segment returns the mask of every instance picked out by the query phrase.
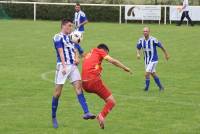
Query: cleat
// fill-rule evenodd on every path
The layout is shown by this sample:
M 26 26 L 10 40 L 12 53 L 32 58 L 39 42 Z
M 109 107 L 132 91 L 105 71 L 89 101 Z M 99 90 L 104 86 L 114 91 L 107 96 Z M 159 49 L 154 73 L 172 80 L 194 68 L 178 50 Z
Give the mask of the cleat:
M 163 90 L 164 92 L 164 87 L 162 87 L 158 90 L 162 92 Z
M 58 128 L 58 123 L 56 118 L 52 118 L 53 127 L 56 128 Z
M 150 90 L 148 88 L 144 88 L 144 91 L 147 92 Z
M 97 116 L 97 119 L 99 123 L 100 128 L 103 129 L 104 129 L 104 120 L 105 120 L 103 116 L 100 114 Z
M 90 113 L 86 113 L 83 115 L 83 119 L 87 120 L 90 119 L 95 119 L 96 117 L 94 114 Z

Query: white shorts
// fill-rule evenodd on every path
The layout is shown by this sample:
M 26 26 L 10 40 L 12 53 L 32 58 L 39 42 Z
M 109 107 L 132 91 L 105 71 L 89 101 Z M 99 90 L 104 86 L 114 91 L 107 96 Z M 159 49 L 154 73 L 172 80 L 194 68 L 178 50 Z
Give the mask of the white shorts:
M 146 72 L 150 72 L 151 73 L 156 72 L 156 67 L 158 63 L 158 61 L 153 61 L 155 62 L 149 62 L 149 64 L 145 65 Z
M 67 65 L 67 72 L 64 76 L 62 72 L 63 66 L 62 64 L 57 64 L 56 69 L 55 80 L 55 84 L 64 84 L 67 79 L 72 83 L 76 81 L 81 80 L 81 77 L 77 66 L 75 65 Z

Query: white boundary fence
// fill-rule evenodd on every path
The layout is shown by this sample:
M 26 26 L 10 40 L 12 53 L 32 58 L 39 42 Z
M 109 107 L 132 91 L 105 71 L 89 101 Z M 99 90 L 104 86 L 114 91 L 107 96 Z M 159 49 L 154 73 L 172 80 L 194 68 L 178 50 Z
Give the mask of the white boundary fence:
M 0 1 L 0 3 L 11 4 L 29 4 L 33 5 L 34 9 L 33 7 L 33 11 L 34 17 L 33 15 L 33 20 L 36 21 L 37 17 L 37 11 L 36 13 L 37 7 L 37 5 L 75 5 L 75 3 L 56 3 L 40 2 L 27 2 L 11 1 Z M 114 4 L 81 4 L 81 6 L 95 6 L 110 7 L 119 7 L 119 24 L 123 23 L 122 22 L 122 7 L 131 6 L 154 6 L 152 5 L 130 5 Z M 173 7 L 171 6 L 173 5 L 155 5 L 157 6 L 161 6 L 159 7 L 164 8 L 164 24 L 167 24 L 167 8 Z M 142 20 L 142 24 L 143 22 L 145 20 Z M 160 21 L 159 19 L 159 23 L 160 25 Z M 174 7 L 176 7 L 176 6 L 172 6 Z M 200 7 L 199 5 L 198 7 Z M 127 21 L 126 19 L 125 21 Z M 170 16 L 170 13 L 169 14 Z M 170 21 L 171 23 L 171 20 Z

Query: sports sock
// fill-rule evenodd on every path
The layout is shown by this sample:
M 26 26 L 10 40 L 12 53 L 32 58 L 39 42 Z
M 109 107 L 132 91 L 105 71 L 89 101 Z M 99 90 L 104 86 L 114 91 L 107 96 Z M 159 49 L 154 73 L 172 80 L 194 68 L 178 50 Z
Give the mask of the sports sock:
M 77 95 L 77 97 L 82 108 L 84 112 L 84 113 L 88 113 L 89 111 L 86 101 L 85 97 L 84 96 L 83 91 L 81 94 Z
M 154 76 L 154 78 L 155 82 L 160 89 L 162 88 L 162 86 L 158 77 L 159 76 Z
M 107 101 L 102 111 L 101 110 L 101 115 L 105 118 L 110 111 L 111 111 L 115 104 L 114 104 L 112 100 L 108 100 L 110 101 Z
M 55 118 L 56 117 L 56 113 L 58 105 L 58 100 L 60 99 L 53 96 L 52 99 L 52 118 Z
M 146 78 L 145 83 L 145 89 L 148 90 L 149 88 L 150 82 L 150 78 Z

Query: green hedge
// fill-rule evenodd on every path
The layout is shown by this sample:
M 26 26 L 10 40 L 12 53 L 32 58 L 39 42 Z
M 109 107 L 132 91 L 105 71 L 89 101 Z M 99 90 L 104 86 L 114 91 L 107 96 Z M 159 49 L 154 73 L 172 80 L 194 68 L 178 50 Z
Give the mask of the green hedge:
M 63 18 L 73 18 L 74 14 L 74 6 L 54 5 L 37 5 L 37 19 L 48 20 L 59 20 Z M 86 17 L 87 16 L 89 21 L 98 22 L 118 22 L 119 20 L 119 7 L 108 7 L 88 6 L 82 6 L 82 10 L 86 13 Z M 33 19 L 33 5 L 31 4 L 11 4 L 7 3 L 9 4 L 1 4 L 3 9 L 11 18 L 29 19 Z
M 0 4 L 1 9 L 2 8 L 1 10 L 4 10 L 7 15 L 12 18 L 31 19 L 33 18 L 33 5 L 23 4 Z

